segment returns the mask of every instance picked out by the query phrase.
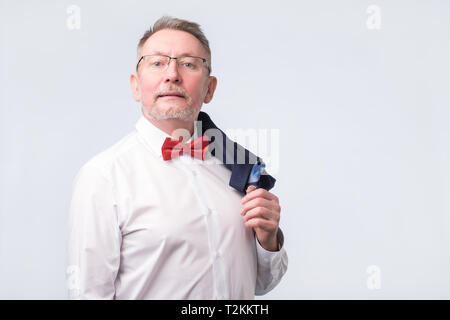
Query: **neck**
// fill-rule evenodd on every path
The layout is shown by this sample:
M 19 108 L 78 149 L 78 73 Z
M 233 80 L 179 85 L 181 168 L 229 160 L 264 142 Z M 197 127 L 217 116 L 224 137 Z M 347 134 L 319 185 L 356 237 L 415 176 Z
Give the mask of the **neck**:
M 189 119 L 189 120 L 170 118 L 172 119 L 158 120 L 153 120 L 148 117 L 143 113 L 144 117 L 156 127 L 163 131 L 169 135 L 170 135 L 171 137 L 175 130 L 180 129 L 184 129 L 188 131 L 189 131 L 191 137 L 193 135 L 194 131 L 194 123 L 195 119 Z M 197 118 L 198 114 L 197 116 L 194 118 Z

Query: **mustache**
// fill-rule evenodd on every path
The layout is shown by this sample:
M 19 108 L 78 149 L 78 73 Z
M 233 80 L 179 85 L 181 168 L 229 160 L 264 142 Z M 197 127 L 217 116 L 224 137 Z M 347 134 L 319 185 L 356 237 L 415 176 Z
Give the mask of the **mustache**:
M 186 99 L 188 99 L 190 98 L 186 91 L 182 88 L 178 86 L 174 85 L 169 85 L 159 89 L 154 92 L 154 99 L 156 100 L 159 96 L 172 91 L 176 91 L 180 94 Z

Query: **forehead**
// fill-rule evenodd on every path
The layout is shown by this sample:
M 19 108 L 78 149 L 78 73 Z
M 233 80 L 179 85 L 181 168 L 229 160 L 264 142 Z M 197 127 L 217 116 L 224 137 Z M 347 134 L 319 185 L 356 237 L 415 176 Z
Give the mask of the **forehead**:
M 189 33 L 184 31 L 178 30 L 165 29 L 157 32 L 147 39 L 141 50 L 141 55 L 156 53 L 156 52 L 173 56 L 185 55 L 185 54 L 197 56 L 205 56 L 205 51 L 200 41 L 196 37 Z

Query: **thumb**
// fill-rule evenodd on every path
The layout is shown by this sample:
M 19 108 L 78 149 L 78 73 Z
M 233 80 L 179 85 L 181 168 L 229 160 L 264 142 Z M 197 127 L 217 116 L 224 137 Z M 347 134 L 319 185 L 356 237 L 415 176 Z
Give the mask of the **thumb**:
M 247 194 L 255 190 L 256 188 L 257 190 L 257 187 L 253 185 L 250 185 L 246 190 L 246 192 Z

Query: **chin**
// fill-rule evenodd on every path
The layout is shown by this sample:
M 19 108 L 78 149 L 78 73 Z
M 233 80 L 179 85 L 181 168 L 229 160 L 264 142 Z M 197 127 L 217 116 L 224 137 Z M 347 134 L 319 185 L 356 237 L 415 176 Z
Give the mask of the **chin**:
M 148 115 L 151 119 L 156 120 L 176 119 L 185 120 L 191 120 L 193 121 L 196 114 L 196 109 L 185 105 L 183 106 L 177 106 L 163 107 L 165 108 L 154 106 L 149 112 L 147 108 L 146 110 Z

